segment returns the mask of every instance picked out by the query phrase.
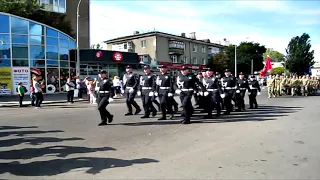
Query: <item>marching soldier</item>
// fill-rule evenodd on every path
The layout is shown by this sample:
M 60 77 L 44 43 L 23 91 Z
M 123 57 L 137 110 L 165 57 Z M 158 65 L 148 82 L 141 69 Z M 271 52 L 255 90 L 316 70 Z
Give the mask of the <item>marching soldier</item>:
M 161 107 L 160 104 L 157 99 L 157 96 L 153 96 L 152 98 L 152 102 L 157 106 L 159 111 L 161 111 Z M 151 70 L 150 72 L 156 76 L 158 76 Z
M 156 83 L 156 90 L 155 94 L 158 95 L 158 96 L 160 100 L 160 104 L 162 113 L 162 117 L 157 120 L 166 120 L 166 116 L 167 112 L 172 115 L 171 116 L 170 119 L 172 119 L 174 115 L 173 116 L 174 113 L 172 108 L 173 106 L 173 96 L 175 91 L 174 90 L 174 80 L 172 76 L 167 72 L 167 67 L 165 66 L 159 66 L 161 74 L 157 76 Z
M 237 87 L 237 82 L 235 77 L 231 76 L 231 71 L 228 69 L 226 69 L 225 72 L 225 78 L 224 76 L 221 80 L 222 86 L 224 89 L 224 104 L 226 108 L 226 112 L 223 114 L 229 115 L 233 108 L 232 102 L 231 102 L 234 96 L 236 90 L 236 93 L 240 93 L 240 91 L 235 89 L 239 89 Z
M 309 75 L 308 77 L 304 76 L 303 76 L 302 80 L 301 91 L 302 96 L 308 96 L 309 92 L 308 93 L 309 79 Z
M 127 116 L 133 115 L 132 110 L 132 106 L 134 106 L 136 110 L 134 114 L 136 115 L 140 113 L 141 111 L 141 109 L 134 99 L 137 94 L 137 92 L 139 84 L 139 77 L 138 75 L 133 73 L 133 70 L 131 66 L 127 64 L 126 69 L 126 73 L 123 77 L 123 84 L 124 84 L 123 88 L 122 93 L 126 95 L 126 102 L 128 110 L 128 112 L 124 115 Z
M 275 78 L 271 75 L 270 75 L 267 81 L 268 94 L 268 98 L 275 97 L 274 92 L 275 82 Z
M 176 93 L 181 95 L 180 96 L 181 103 L 183 107 L 183 113 L 184 119 L 180 122 L 183 124 L 190 124 L 191 116 L 193 112 L 193 107 L 191 101 L 191 99 L 194 93 L 195 87 L 197 85 L 201 87 L 202 91 L 205 91 L 205 89 L 202 84 L 202 83 L 199 82 L 199 80 L 194 74 L 190 73 L 189 68 L 185 66 L 184 65 L 181 69 L 181 73 L 182 74 L 178 75 L 176 84 L 178 88 L 177 87 Z
M 275 78 L 275 80 L 274 85 L 275 83 L 274 92 L 275 97 L 276 96 L 280 96 L 281 94 L 281 81 L 280 76 L 278 73 Z
M 221 85 L 218 78 L 215 77 L 214 70 L 211 68 L 209 68 L 206 73 L 207 73 L 207 77 L 203 79 L 203 85 L 205 86 L 206 90 L 207 91 L 203 93 L 206 100 L 207 99 L 208 104 L 206 104 L 206 112 L 209 114 L 204 118 L 208 118 L 208 119 L 212 118 L 212 112 L 215 107 L 217 111 L 217 112 L 216 116 L 220 116 L 221 112 L 221 108 L 220 104 L 221 96 L 224 97 L 223 90 L 222 92 Z
M 298 78 L 295 76 L 293 76 L 290 83 L 291 85 L 291 96 L 297 95 L 297 93 L 299 82 Z
M 156 90 L 156 76 L 150 72 L 151 70 L 149 65 L 146 65 L 142 68 L 144 68 L 144 72 L 145 74 L 140 77 L 140 83 L 138 95 L 141 95 L 142 102 L 145 114 L 140 118 L 149 118 L 150 116 L 150 111 L 152 111 L 152 115 L 153 117 L 156 116 L 156 112 L 157 112 L 152 103 L 152 99 L 155 94 L 154 93 Z
M 221 74 L 218 72 L 216 72 L 216 77 L 219 81 L 220 86 L 223 92 L 224 92 L 224 87 L 222 86 L 221 79 Z M 224 104 L 224 100 L 222 97 L 219 102 L 220 102 L 221 110 L 224 110 L 225 108 Z
M 260 83 L 256 80 L 255 76 L 251 76 L 249 83 L 248 81 L 249 88 L 249 92 L 248 93 L 249 95 L 249 99 L 250 109 L 256 108 L 255 109 L 259 108 L 258 107 L 258 106 L 256 98 L 257 95 L 260 95 L 261 90 L 259 84 Z M 253 106 L 254 104 L 254 108 Z
M 114 94 L 113 84 L 111 80 L 107 78 L 107 72 L 103 70 L 103 71 L 100 72 L 100 78 L 98 79 L 99 83 L 98 100 L 97 98 L 98 109 L 100 113 L 101 119 L 102 122 L 98 125 L 100 126 L 107 125 L 107 122 L 110 123 L 113 121 L 113 117 L 114 117 L 106 108 L 109 103 L 113 101 L 112 97 L 114 96 L 113 92 Z
M 237 80 L 238 86 L 239 93 L 236 93 L 236 100 L 239 113 L 241 110 L 245 110 L 245 102 L 244 100 L 245 94 L 249 87 L 248 86 L 248 82 L 244 77 L 244 75 L 241 71 L 239 74 L 239 79 Z

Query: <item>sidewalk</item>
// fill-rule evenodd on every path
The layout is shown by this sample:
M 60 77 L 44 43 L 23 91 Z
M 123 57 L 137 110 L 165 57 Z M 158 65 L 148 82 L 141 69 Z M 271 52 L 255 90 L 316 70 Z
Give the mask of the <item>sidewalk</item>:
M 60 94 L 45 94 L 43 104 L 49 104 L 62 103 L 66 103 L 67 101 L 67 97 L 66 93 L 62 93 Z M 19 106 L 19 100 L 18 96 L 0 96 L 0 108 L 3 107 L 10 107 Z M 23 104 L 26 106 L 31 105 L 31 99 L 29 95 L 24 96 L 24 100 Z M 74 98 L 74 102 L 86 102 L 87 100 L 87 94 L 85 94 L 84 93 L 83 98 L 84 99 Z M 123 99 L 121 98 L 117 98 L 117 100 L 119 99 Z

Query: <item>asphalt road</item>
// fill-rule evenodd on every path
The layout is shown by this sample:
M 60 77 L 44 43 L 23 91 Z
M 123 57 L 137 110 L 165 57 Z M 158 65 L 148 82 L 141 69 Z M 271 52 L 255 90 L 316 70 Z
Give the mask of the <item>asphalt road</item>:
M 260 109 L 231 115 L 212 120 L 194 120 L 195 123 L 188 125 L 179 124 L 179 120 L 158 121 L 154 118 L 141 121 L 140 116 L 124 117 L 127 108 L 124 103 L 110 104 L 110 111 L 116 115 L 113 125 L 98 127 L 99 119 L 96 107 L 83 103 L 46 105 L 43 109 L 38 110 L 30 108 L 0 108 L 0 178 L 11 179 L 172 179 L 308 179 L 320 179 L 320 131 L 320 97 L 291 97 L 272 99 L 267 99 L 264 93 L 257 99 L 260 104 Z

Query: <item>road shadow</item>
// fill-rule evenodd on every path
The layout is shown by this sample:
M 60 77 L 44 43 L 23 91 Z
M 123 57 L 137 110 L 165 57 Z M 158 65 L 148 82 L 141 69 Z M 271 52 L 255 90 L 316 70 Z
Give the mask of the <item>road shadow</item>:
M 287 116 L 291 114 L 299 111 L 303 109 L 303 107 L 298 107 L 278 106 L 261 106 L 257 109 L 249 109 L 243 112 L 232 112 L 231 115 L 222 115 L 218 117 L 211 119 L 203 119 L 203 118 L 205 114 L 201 113 L 199 113 L 196 111 L 192 118 L 191 122 L 194 123 L 223 123 L 230 122 L 253 121 L 265 121 L 276 120 L 281 117 Z M 180 120 L 182 120 L 182 116 L 181 118 L 178 113 L 175 118 L 172 120 L 153 121 L 149 121 L 129 123 L 125 123 L 113 124 L 116 125 L 134 126 L 155 125 L 165 125 L 180 124 Z
M 60 133 L 65 131 L 58 130 L 42 131 L 36 130 L 32 130 L 34 131 L 10 131 L 0 132 L 0 137 L 4 137 L 13 135 L 15 136 L 19 136 L 21 137 L 27 135 L 43 134 L 54 133 Z
M 18 126 L 0 126 L 0 130 L 10 130 L 23 129 L 27 129 L 38 128 L 38 126 L 25 126 L 27 127 L 20 126 L 22 127 Z
M 28 137 L 24 138 L 18 138 L 12 139 L 0 140 L 0 147 L 8 147 L 17 145 L 22 144 L 28 144 L 33 146 L 40 145 L 46 143 L 54 143 L 66 141 L 72 141 L 85 140 L 82 138 L 75 138 L 77 137 L 69 138 L 65 138 L 47 137 Z
M 77 157 L 79 158 L 61 159 L 57 159 L 45 161 L 36 161 L 28 163 L 22 164 L 20 162 L 16 161 L 8 163 L 0 163 L 0 174 L 6 173 L 10 173 L 19 176 L 52 176 L 68 172 L 75 169 L 82 168 L 90 168 L 84 172 L 91 174 L 99 174 L 102 170 L 112 168 L 124 167 L 131 166 L 137 164 L 155 163 L 160 161 L 154 159 L 144 158 L 129 160 L 120 159 L 114 158 L 109 158 L 87 157 Z

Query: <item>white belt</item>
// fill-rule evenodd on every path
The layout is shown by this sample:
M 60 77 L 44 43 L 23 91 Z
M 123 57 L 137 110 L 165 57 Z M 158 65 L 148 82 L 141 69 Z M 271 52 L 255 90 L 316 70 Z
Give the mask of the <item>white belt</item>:
M 240 90 L 246 90 L 248 88 L 240 88 Z
M 160 87 L 160 89 L 170 89 L 170 87 Z
M 249 88 L 252 89 L 259 89 L 257 88 Z
M 225 87 L 225 89 L 235 89 L 235 87 Z
M 212 91 L 217 91 L 219 89 L 207 89 L 207 91 L 214 92 Z
M 99 91 L 99 93 L 109 93 L 109 91 Z
M 152 89 L 152 87 L 142 87 L 142 89 L 147 90 L 148 89 Z
M 133 89 L 133 87 L 126 87 L 126 89 Z
M 181 91 L 193 91 L 195 89 L 181 89 Z

